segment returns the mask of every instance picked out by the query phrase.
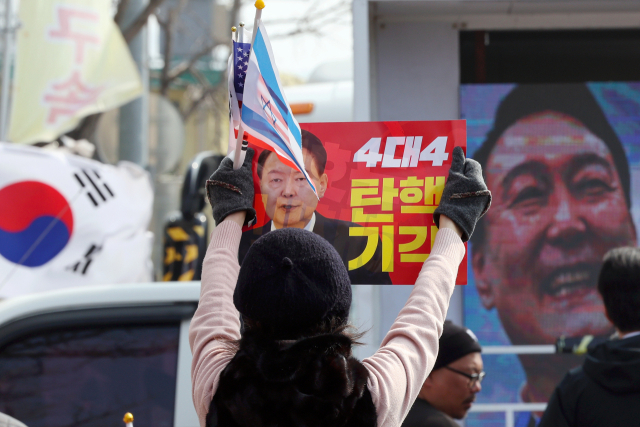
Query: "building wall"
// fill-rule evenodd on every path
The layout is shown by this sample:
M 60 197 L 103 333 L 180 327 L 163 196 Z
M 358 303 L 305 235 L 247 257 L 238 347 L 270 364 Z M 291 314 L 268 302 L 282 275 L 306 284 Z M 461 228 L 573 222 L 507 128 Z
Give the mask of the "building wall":
M 375 94 L 375 120 L 447 120 L 459 118 L 459 71 L 458 32 L 451 24 L 438 22 L 392 22 L 373 25 L 375 33 Z M 385 286 L 380 291 L 380 331 L 383 337 L 409 296 L 411 287 Z M 448 317 L 458 324 L 462 324 L 462 291 L 457 289 L 450 305 Z
M 458 31 L 449 23 L 400 22 L 378 23 L 373 19 L 364 24 L 362 16 L 355 15 L 357 13 L 375 16 L 375 11 L 354 3 L 354 41 L 369 40 L 372 48 L 367 52 L 355 51 L 355 97 L 361 108 L 356 107 L 354 114 L 356 120 L 440 120 L 457 119 L 459 115 L 458 99 L 459 75 Z M 354 290 L 355 321 L 357 326 L 371 328 L 366 338 L 367 345 L 357 355 L 363 357 L 373 353 L 377 348 L 405 303 L 411 291 L 412 286 L 377 286 L 375 290 Z M 462 324 L 462 291 L 458 288 L 454 293 L 447 317 L 458 323 Z M 370 77 L 370 90 L 362 81 L 367 79 L 358 77 L 358 70 Z M 373 68 L 363 71 L 362 62 L 369 60 Z M 363 95 L 370 98 L 370 107 L 362 106 Z M 366 24 L 366 34 L 361 31 Z M 366 118 L 365 111 L 370 114 Z
M 358 121 L 381 120 L 442 120 L 459 118 L 459 29 L 539 29 L 634 28 L 640 23 L 640 0 L 619 1 L 615 0 L 572 1 L 545 0 L 531 1 L 426 0 L 418 1 L 387 0 L 383 1 L 353 0 L 354 49 L 354 118 Z M 369 345 L 358 355 L 363 356 L 372 353 L 382 339 L 409 295 L 412 287 L 396 286 L 384 286 L 374 292 L 363 290 L 353 295 L 358 317 L 355 324 L 371 328 L 367 341 Z M 452 299 L 448 315 L 450 319 L 462 324 L 462 293 L 459 286 Z
M 376 100 L 377 120 L 451 120 L 459 117 L 458 99 L 459 73 L 458 31 L 449 24 L 437 22 L 425 23 L 417 22 L 399 23 L 380 23 L 375 26 L 376 44 Z

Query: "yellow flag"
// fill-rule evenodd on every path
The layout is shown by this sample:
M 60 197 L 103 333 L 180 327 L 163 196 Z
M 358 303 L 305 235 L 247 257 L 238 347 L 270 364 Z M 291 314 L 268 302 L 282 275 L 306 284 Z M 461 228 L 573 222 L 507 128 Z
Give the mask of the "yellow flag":
M 142 93 L 142 83 L 137 69 L 122 35 L 111 16 L 111 0 L 21 0 L 19 14 L 22 25 L 18 33 L 14 90 L 8 139 L 13 142 L 26 143 L 54 140 L 60 135 L 76 127 L 82 118 L 90 114 L 111 109 L 132 100 Z

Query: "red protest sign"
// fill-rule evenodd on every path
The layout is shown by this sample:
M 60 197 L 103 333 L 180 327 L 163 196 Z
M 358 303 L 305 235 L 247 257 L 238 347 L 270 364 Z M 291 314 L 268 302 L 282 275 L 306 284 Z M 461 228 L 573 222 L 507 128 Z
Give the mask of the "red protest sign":
M 337 249 L 348 268 L 352 284 L 413 284 L 430 252 L 437 230 L 432 215 L 439 202 L 451 163 L 453 147 L 460 146 L 466 149 L 466 124 L 464 120 L 446 121 L 334 123 L 300 124 L 303 131 L 303 152 L 305 167 L 318 189 L 319 201 L 301 174 L 280 162 L 274 154 L 258 148 L 254 158 L 255 206 L 258 220 L 253 227 L 245 229 L 240 246 L 240 261 L 250 246 L 260 236 L 274 229 L 285 227 L 305 228 L 324 237 Z M 467 284 L 466 255 L 458 271 L 457 284 Z

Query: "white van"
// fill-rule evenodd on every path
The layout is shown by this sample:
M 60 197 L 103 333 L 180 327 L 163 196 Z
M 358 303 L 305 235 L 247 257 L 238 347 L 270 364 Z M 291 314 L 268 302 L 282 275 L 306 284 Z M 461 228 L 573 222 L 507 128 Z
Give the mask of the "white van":
M 188 341 L 189 324 L 197 306 L 200 288 L 200 282 L 163 282 L 159 283 L 82 287 L 13 298 L 0 302 L 0 413 L 5 413 L 23 422 L 29 427 L 96 426 L 112 427 L 124 425 L 122 419 L 126 412 L 133 413 L 135 427 L 198 427 L 199 423 L 192 403 L 190 375 L 191 354 Z

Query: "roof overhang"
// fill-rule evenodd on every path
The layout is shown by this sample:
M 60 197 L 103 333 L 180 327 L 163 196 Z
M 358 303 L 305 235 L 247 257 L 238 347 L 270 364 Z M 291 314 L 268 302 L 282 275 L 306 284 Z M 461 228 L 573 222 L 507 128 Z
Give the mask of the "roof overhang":
M 578 0 L 568 1 L 481 1 L 477 0 L 457 1 L 438 0 L 408 1 L 385 0 L 387 1 L 369 1 L 375 23 L 408 22 L 448 22 L 460 29 L 487 29 L 491 30 L 510 29 L 544 29 L 637 28 L 640 24 L 639 2 L 635 1 L 582 1 Z

